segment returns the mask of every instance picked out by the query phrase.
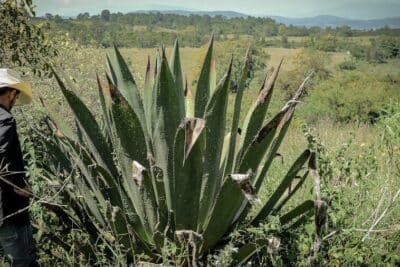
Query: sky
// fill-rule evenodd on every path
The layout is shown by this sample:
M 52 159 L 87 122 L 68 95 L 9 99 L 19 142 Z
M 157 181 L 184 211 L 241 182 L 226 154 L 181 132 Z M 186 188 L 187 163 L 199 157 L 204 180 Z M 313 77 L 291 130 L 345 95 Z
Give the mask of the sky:
M 73 16 L 83 12 L 88 12 L 91 14 L 97 14 L 104 9 L 108 9 L 113 12 L 120 11 L 124 13 L 140 10 L 174 10 L 178 9 L 183 10 L 212 11 L 235 11 L 251 15 L 263 16 L 266 15 L 273 15 L 291 17 L 303 17 L 321 15 L 333 15 L 359 19 L 368 19 L 400 16 L 400 0 L 277 0 L 194 0 L 170 0 L 166 1 L 158 0 L 152 0 L 148 1 L 144 0 L 34 0 L 39 16 L 48 13 L 57 14 L 65 16 Z

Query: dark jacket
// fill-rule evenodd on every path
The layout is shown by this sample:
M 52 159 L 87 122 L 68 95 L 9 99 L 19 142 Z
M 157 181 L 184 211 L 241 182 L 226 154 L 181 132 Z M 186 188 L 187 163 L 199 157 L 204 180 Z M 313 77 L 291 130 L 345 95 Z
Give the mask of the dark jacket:
M 26 183 L 26 179 L 24 167 L 23 156 L 21 150 L 19 139 L 17 133 L 17 129 L 15 120 L 11 113 L 4 108 L 0 106 L 0 173 L 1 177 L 6 179 L 13 184 L 21 188 L 25 187 Z M 2 191 L 2 198 L 3 218 L 22 209 L 27 207 L 29 204 L 29 198 L 20 196 L 14 192 L 14 187 L 1 179 L 0 180 L 0 187 Z M 28 209 L 5 220 L 3 224 L 9 224 L 26 225 L 30 222 Z

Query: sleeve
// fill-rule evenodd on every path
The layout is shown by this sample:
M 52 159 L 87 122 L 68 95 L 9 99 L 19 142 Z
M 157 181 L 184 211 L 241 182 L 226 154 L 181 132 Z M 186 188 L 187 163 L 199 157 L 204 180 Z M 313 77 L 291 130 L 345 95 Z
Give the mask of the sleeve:
M 2 120 L 0 120 L 0 166 L 2 170 L 6 165 L 10 163 L 8 158 L 7 156 L 15 137 L 16 137 L 16 127 L 15 120 L 12 118 L 6 118 Z
M 19 152 L 19 148 L 14 147 L 18 139 L 15 120 L 11 117 L 7 117 L 7 118 L 0 120 L 0 174 L 4 172 L 11 172 L 5 178 L 17 186 L 23 188 L 26 184 L 25 179 L 25 174 L 20 172 L 24 172 L 23 165 L 19 166 L 22 162 L 22 157 L 20 160 L 15 157 L 17 153 L 16 148 Z M 11 174 L 14 170 L 15 174 Z

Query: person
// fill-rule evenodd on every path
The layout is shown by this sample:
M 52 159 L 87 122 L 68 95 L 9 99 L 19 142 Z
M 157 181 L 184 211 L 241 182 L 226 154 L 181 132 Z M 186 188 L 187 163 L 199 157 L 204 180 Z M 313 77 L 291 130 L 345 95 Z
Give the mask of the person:
M 31 102 L 32 94 L 30 84 L 22 82 L 18 73 L 10 69 L 0 69 L 0 245 L 3 251 L 10 259 L 12 267 L 38 266 L 36 259 L 36 249 L 33 239 L 32 228 L 28 209 L 29 207 L 29 198 L 31 194 L 30 188 L 27 182 L 24 167 L 23 158 L 17 132 L 16 122 L 11 112 L 12 108 L 16 105 L 23 105 Z

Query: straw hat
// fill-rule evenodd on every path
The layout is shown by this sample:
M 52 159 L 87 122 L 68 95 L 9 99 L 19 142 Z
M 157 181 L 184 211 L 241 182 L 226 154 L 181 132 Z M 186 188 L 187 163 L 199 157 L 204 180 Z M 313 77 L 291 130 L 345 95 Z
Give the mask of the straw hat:
M 0 89 L 6 87 L 14 88 L 20 92 L 16 101 L 16 105 L 24 105 L 29 104 L 32 100 L 32 90 L 30 84 L 22 81 L 19 74 L 11 69 L 3 68 L 1 69 L 0 70 Z

